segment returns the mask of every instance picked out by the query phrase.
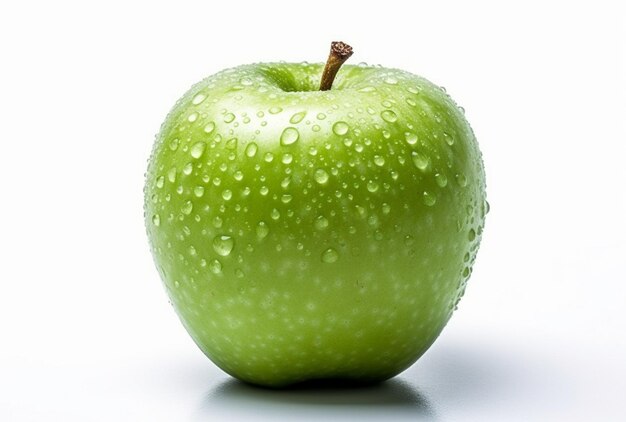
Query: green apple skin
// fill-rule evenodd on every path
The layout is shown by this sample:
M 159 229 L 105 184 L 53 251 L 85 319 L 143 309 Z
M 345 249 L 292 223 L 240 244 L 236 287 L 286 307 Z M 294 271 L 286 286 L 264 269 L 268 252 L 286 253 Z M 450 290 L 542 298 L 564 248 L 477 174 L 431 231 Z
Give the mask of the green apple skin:
M 304 381 L 326 379 L 373 382 L 390 378 L 413 364 L 437 338 L 463 294 L 481 238 L 487 207 L 483 163 L 475 137 L 461 110 L 442 88 L 405 71 L 363 65 L 342 67 L 331 91 L 317 91 L 323 64 L 268 63 L 241 66 L 218 73 L 193 86 L 173 107 L 157 136 L 148 167 L 145 189 L 145 219 L 152 252 L 171 302 L 192 339 L 215 364 L 236 378 L 263 386 L 280 387 Z

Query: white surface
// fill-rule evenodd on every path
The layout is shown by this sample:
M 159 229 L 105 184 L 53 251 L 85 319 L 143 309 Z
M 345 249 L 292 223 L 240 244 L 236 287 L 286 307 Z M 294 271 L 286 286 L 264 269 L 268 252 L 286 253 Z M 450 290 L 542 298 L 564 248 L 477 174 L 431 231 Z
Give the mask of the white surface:
M 96 6 L 87 2 L 4 2 L 0 7 L 0 193 L 0 421 L 283 420 L 435 419 L 445 421 L 626 420 L 626 361 L 626 223 L 626 144 L 625 21 L 617 3 L 595 2 L 585 6 L 554 2 L 523 2 L 516 6 L 470 2 L 464 6 L 435 1 L 409 9 L 394 0 L 371 6 L 340 7 L 338 2 L 280 6 L 266 1 L 247 6 L 234 2 L 176 2 L 176 6 L 111 1 Z M 248 388 L 227 378 L 196 349 L 170 308 L 148 251 L 142 220 L 142 177 L 155 132 L 172 104 L 192 83 L 223 68 L 254 61 L 323 61 L 332 39 L 342 39 L 355 45 L 354 63 L 365 61 L 412 71 L 441 84 L 466 110 L 484 153 L 491 209 L 475 271 L 462 304 L 439 340 L 416 365 L 396 379 L 377 388 L 363 390 L 272 392 Z M 346 17 L 342 25 L 327 16 L 329 6 Z

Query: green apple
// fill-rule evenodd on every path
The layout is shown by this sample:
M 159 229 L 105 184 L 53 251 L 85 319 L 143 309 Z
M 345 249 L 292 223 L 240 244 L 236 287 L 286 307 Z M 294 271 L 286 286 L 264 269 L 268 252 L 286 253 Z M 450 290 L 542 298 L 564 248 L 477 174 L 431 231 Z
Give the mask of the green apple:
M 421 77 L 400 70 L 366 65 L 345 65 L 332 80 L 340 65 L 329 60 L 331 70 L 324 73 L 331 82 L 319 90 L 324 64 L 269 63 L 246 65 L 222 71 L 193 86 L 174 106 L 162 126 L 149 161 L 145 189 L 145 217 L 152 253 L 172 304 L 193 340 L 214 363 L 233 376 L 254 384 L 278 387 L 309 380 L 330 379 L 370 382 L 390 378 L 413 364 L 430 346 L 446 324 L 464 292 L 478 248 L 487 210 L 484 169 L 477 141 L 462 111 L 442 88 Z

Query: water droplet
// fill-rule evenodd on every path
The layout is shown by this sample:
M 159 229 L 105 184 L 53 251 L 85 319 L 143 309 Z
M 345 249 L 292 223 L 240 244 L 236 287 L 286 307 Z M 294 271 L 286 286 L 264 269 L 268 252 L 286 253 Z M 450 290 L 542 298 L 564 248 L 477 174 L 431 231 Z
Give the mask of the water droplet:
M 182 170 L 183 174 L 188 175 L 189 175 L 192 173 L 193 169 L 193 164 L 191 163 L 186 163 Z
M 476 233 L 474 229 L 470 229 L 468 233 L 468 240 L 470 241 L 474 241 L 476 237 Z
M 167 176 L 168 180 L 172 183 L 174 183 L 176 180 L 176 169 L 177 168 L 173 167 L 168 171 Z
M 287 153 L 282 156 L 282 160 L 281 160 L 283 164 L 290 164 L 293 160 L 293 155 Z
M 385 160 L 384 157 L 377 155 L 375 156 L 374 157 L 374 163 L 378 166 L 382 166 L 385 164 Z
M 490 209 L 490 205 L 488 201 L 486 199 L 484 202 L 484 211 L 485 209 L 484 213 L 485 215 L 489 213 Z
M 418 140 L 418 136 L 415 133 L 411 132 L 406 132 L 405 135 L 406 142 L 410 145 L 414 145 L 416 144 Z
M 290 119 L 290 123 L 292 124 L 296 124 L 302 121 L 305 116 L 307 112 L 306 111 L 302 111 L 302 112 L 295 113 Z
M 164 176 L 159 176 L 156 180 L 156 187 L 158 188 L 162 188 L 164 185 Z
M 358 92 L 366 93 L 368 92 L 372 92 L 376 90 L 377 89 L 371 86 L 367 86 L 359 89 L 358 88 Z
M 240 84 L 244 86 L 250 86 L 254 83 L 253 82 L 249 77 L 244 77 L 240 79 Z
M 236 138 L 232 138 L 225 142 L 225 148 L 229 150 L 235 150 L 237 147 L 238 139 Z
M 232 197 L 232 191 L 228 189 L 225 189 L 222 193 L 222 198 L 227 201 L 231 199 Z
M 280 217 L 280 213 L 275 207 L 271 212 L 271 214 L 270 215 L 273 220 L 278 220 Z
M 378 183 L 374 181 L 370 180 L 367 184 L 367 190 L 372 193 L 378 191 L 379 187 Z
M 322 253 L 321 258 L 322 262 L 327 263 L 333 263 L 337 261 L 339 257 L 339 256 L 338 252 L 334 249 L 332 248 L 328 248 Z
M 317 169 L 314 174 L 314 178 L 317 183 L 321 184 L 325 184 L 327 183 L 329 179 L 329 175 L 328 174 L 325 170 L 321 169 Z
M 193 208 L 193 204 L 191 200 L 187 200 L 182 206 L 181 208 L 181 212 L 186 215 L 188 215 L 192 212 Z
M 193 106 L 194 105 L 197 105 L 201 103 L 206 99 L 206 95 L 200 93 L 196 95 L 195 95 L 192 101 Z
M 332 129 L 335 134 L 339 136 L 343 136 L 347 133 L 349 129 L 349 125 L 346 123 L 342 121 L 337 121 L 339 122 L 334 123 Z
M 191 256 L 195 256 L 197 255 L 197 251 L 194 246 L 189 246 L 188 251 Z
M 199 141 L 201 142 L 197 142 L 191 147 L 190 151 L 190 155 L 195 159 L 199 159 L 203 154 L 205 150 L 206 146 L 205 142 Z
M 174 151 L 177 150 L 177 149 L 179 145 L 179 139 L 177 138 L 170 140 L 169 146 L 170 150 Z
M 252 142 L 246 146 L 245 153 L 247 157 L 251 158 L 255 156 L 258 150 L 258 147 L 256 143 Z
M 438 186 L 443 187 L 441 188 L 446 187 L 447 183 L 447 177 L 442 173 L 436 173 L 435 176 L 435 180 Z
M 160 226 L 160 218 L 159 214 L 154 214 L 152 217 L 152 221 L 155 226 Z
M 443 135 L 446 142 L 449 146 L 452 146 L 455 142 L 454 138 L 449 134 L 445 132 L 443 132 Z
M 204 128 L 204 132 L 208 134 L 212 133 L 215 129 L 215 123 L 213 122 L 209 122 Z
M 269 192 L 269 188 L 266 186 L 262 186 L 259 191 L 262 196 L 266 196 Z
M 436 202 L 437 198 L 436 198 L 435 194 L 425 191 L 423 194 L 423 201 L 425 205 L 429 206 L 433 206 Z
M 230 123 L 235 120 L 235 115 L 232 113 L 228 113 L 224 115 L 224 122 L 226 123 Z
M 205 188 L 202 186 L 196 186 L 193 191 L 195 196 L 198 197 L 202 197 L 204 194 Z
M 269 108 L 269 112 L 272 114 L 277 114 L 281 112 L 282 112 L 282 108 L 277 106 L 276 106 Z
M 292 127 L 287 127 L 282 133 L 280 139 L 280 143 L 283 145 L 290 145 L 296 142 L 299 138 L 299 133 L 297 129 Z
M 228 256 L 234 248 L 234 240 L 231 236 L 225 235 L 218 235 L 213 240 L 213 248 L 216 253 L 221 256 Z
M 418 169 L 423 171 L 426 170 L 429 164 L 429 158 L 423 155 L 416 151 L 412 151 L 412 159 L 414 164 Z
M 312 127 L 312 131 L 315 132 L 319 132 L 321 128 L 319 125 L 313 125 Z
M 222 265 L 220 261 L 216 259 L 213 259 L 209 264 L 209 269 L 212 273 L 217 274 L 221 273 L 222 269 Z
M 326 114 L 322 113 L 318 113 L 316 117 L 319 120 L 323 120 L 327 118 Z
M 269 233 L 269 228 L 265 222 L 264 221 L 260 221 L 257 225 L 256 230 L 256 234 L 258 239 L 261 240 L 265 238 Z
M 198 113 L 195 112 L 189 115 L 187 120 L 190 122 L 194 122 L 196 121 L 198 117 Z
M 382 206 L 382 211 L 384 215 L 388 215 L 389 214 L 391 210 L 391 206 L 389 204 L 385 203 L 383 203 Z
M 406 235 L 404 239 L 404 241 L 405 245 L 409 247 L 412 246 L 415 242 L 415 241 L 414 237 L 410 235 Z
M 392 123 L 397 121 L 397 117 L 396 113 L 391 110 L 383 110 L 385 111 L 381 112 L 381 118 L 387 122 Z
M 394 85 L 398 83 L 398 80 L 395 78 L 391 76 L 389 76 L 385 78 L 384 81 L 386 84 Z
M 264 161 L 266 161 L 268 163 L 272 162 L 274 158 L 274 157 L 273 153 L 269 152 L 267 152 L 264 156 Z
M 457 173 L 459 174 L 456 174 L 456 180 L 459 185 L 459 186 L 463 187 L 467 186 L 467 179 L 465 175 L 461 173 Z
M 326 229 L 329 225 L 329 222 L 327 218 L 322 215 L 321 215 L 317 217 L 316 218 L 314 222 L 314 227 L 318 230 L 322 230 Z
M 355 208 L 359 217 L 364 218 L 366 217 L 367 213 L 366 209 L 362 206 L 360 205 L 355 205 Z

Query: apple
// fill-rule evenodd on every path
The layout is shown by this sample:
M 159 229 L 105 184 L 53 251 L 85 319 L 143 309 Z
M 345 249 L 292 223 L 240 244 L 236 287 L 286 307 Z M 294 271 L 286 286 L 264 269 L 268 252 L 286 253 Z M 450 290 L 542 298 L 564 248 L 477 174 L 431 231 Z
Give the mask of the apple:
M 470 276 L 488 209 L 482 160 L 475 136 L 463 113 L 444 89 L 423 78 L 401 70 L 365 65 L 348 65 L 338 69 L 352 51 L 345 43 L 333 43 L 328 64 L 265 63 L 245 65 L 217 73 L 194 85 L 173 107 L 157 136 L 148 166 L 144 194 L 147 232 L 155 262 L 170 299 L 182 323 L 198 346 L 217 366 L 238 379 L 258 385 L 280 387 L 304 381 L 334 379 L 371 383 L 391 378 L 413 364 L 436 339 L 457 306 Z

